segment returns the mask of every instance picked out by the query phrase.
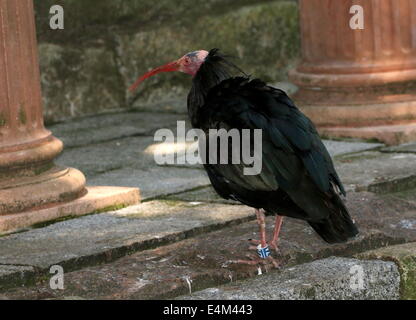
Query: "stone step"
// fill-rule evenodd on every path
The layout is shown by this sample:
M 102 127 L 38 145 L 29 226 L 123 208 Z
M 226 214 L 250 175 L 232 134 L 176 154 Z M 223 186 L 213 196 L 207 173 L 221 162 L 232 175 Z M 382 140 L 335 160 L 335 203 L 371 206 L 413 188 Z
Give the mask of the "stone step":
M 416 300 L 416 241 L 405 244 L 390 246 L 364 252 L 356 255 L 357 259 L 334 257 L 327 258 L 285 269 L 281 272 L 266 274 L 248 280 L 232 282 L 226 285 L 206 289 L 176 298 L 182 300 L 268 300 L 272 299 L 281 300 L 305 299 L 330 300 L 344 300 L 348 299 L 363 300 L 373 299 L 394 300 L 398 299 L 409 300 Z
M 414 242 L 405 244 L 385 247 L 361 253 L 357 255 L 358 258 L 363 259 L 377 259 L 385 261 L 391 261 L 397 264 L 401 279 L 400 288 L 401 299 L 416 300 L 416 243 Z M 416 220 L 413 227 L 416 231 Z
M 407 143 L 395 146 L 386 147 L 381 149 L 382 152 L 399 153 L 416 153 L 416 143 L 414 142 L 409 142 L 411 143 Z
M 35 271 L 39 273 L 47 272 L 51 266 L 59 264 L 69 270 L 113 260 L 133 252 L 150 248 L 181 240 L 197 234 L 214 230 L 254 219 L 254 211 L 249 207 L 218 204 L 209 204 L 198 202 L 156 201 L 150 201 L 141 204 L 132 206 L 119 210 L 96 214 L 54 223 L 49 225 L 23 232 L 7 235 L 0 237 L 0 283 L 5 283 L 16 274 L 10 267 L 17 266 L 24 266 L 29 268 L 25 272 Z
M 85 117 L 52 125 L 48 127 L 56 137 L 62 140 L 66 149 L 100 143 L 122 138 L 136 136 L 153 136 L 155 131 L 161 128 L 171 128 L 175 127 L 178 120 L 187 119 L 187 115 L 182 115 L 163 113 L 141 112 L 119 112 Z
M 258 276 L 258 267 L 232 263 L 233 260 L 247 259 L 249 238 L 258 239 L 258 227 L 255 221 L 243 222 L 255 218 L 250 209 L 237 205 L 207 204 L 154 201 L 144 203 L 134 210 L 130 208 L 110 213 L 105 213 L 57 223 L 44 228 L 0 238 L 0 264 L 31 267 L 35 269 L 31 278 L 21 280 L 36 282 L 36 287 L 17 288 L 6 290 L 3 294 L 10 298 L 63 298 L 68 295 L 91 299 L 145 299 L 170 298 L 187 294 L 191 283 L 192 292 L 230 283 L 229 282 Z M 381 197 L 370 193 L 351 194 L 347 204 L 360 230 L 360 234 L 355 240 L 342 244 L 331 245 L 323 242 L 305 222 L 288 218 L 284 219 L 280 243 L 281 254 L 272 253 L 280 262 L 283 270 L 297 265 L 332 256 L 351 257 L 358 253 L 390 245 L 416 241 L 415 226 L 406 222 L 415 220 L 415 206 L 400 200 Z M 54 264 L 62 265 L 65 272 L 65 290 L 52 290 L 49 286 L 49 267 Z M 272 232 L 274 217 L 267 217 L 267 233 Z M 269 263 L 261 267 L 263 274 L 273 271 L 273 266 Z M 2 284 L 6 284 L 8 279 L 5 274 Z
M 413 164 L 416 163 L 416 154 L 408 153 L 383 153 L 375 151 L 365 151 L 363 152 L 341 156 L 336 159 L 335 164 L 336 169 L 347 190 L 358 191 L 368 191 L 378 193 L 400 192 L 409 189 L 416 188 L 416 166 Z
M 331 257 L 303 264 L 281 271 L 257 276 L 253 279 L 233 282 L 223 286 L 211 288 L 176 298 L 182 300 L 397 300 L 400 296 L 400 276 L 397 266 L 392 262 L 373 260 L 372 261 L 334 257 Z

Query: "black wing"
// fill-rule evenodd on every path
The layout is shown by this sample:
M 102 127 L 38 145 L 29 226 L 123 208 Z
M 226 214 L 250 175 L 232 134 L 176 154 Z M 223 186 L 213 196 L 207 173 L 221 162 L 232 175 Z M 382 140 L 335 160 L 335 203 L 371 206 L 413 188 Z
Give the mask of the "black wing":
M 318 221 L 328 217 L 328 211 L 325 202 L 325 193 L 329 198 L 335 188 L 345 195 L 345 191 L 335 170 L 332 161 L 315 128 L 311 121 L 299 111 L 289 97 L 281 90 L 268 86 L 263 82 L 257 79 L 251 80 L 241 77 L 236 77 L 225 80 L 210 90 L 205 102 L 198 115 L 198 119 L 201 129 L 207 132 L 211 129 L 262 129 L 262 169 L 260 174 L 249 176 L 243 174 L 244 164 L 231 164 L 231 158 L 227 164 L 209 164 L 205 165 L 211 181 L 215 189 L 222 197 L 236 199 L 250 205 L 246 196 L 248 192 L 263 194 L 282 190 L 289 195 L 292 201 L 306 212 L 305 220 Z

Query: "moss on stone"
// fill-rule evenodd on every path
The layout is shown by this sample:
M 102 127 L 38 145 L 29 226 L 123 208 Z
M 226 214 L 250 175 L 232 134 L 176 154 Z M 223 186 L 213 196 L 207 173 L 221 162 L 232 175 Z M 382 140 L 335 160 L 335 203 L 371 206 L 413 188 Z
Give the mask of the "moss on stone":
M 42 87 L 44 99 L 44 114 L 46 122 L 50 122 L 72 117 L 103 112 L 125 107 L 125 96 L 124 85 L 118 76 L 118 72 L 114 60 L 113 52 L 103 47 L 64 47 L 53 44 L 41 44 L 39 48 L 40 54 L 40 66 L 42 71 Z
M 219 48 L 224 52 L 235 57 L 233 61 L 247 73 L 270 82 L 286 80 L 288 68 L 294 65 L 299 53 L 298 13 L 296 4 L 292 2 L 274 2 L 263 4 L 243 7 L 235 11 L 213 16 L 205 16 L 193 22 L 192 26 L 184 25 L 169 26 L 130 35 L 120 36 L 118 40 L 119 46 L 120 59 L 128 71 L 125 73 L 126 81 L 131 84 L 137 76 L 162 63 L 175 59 L 192 50 L 203 49 Z M 189 90 L 190 82 L 188 75 L 174 73 L 159 75 L 147 80 L 141 86 L 136 98 L 135 107 L 145 104 L 185 96 Z
M 390 198 L 403 200 L 416 203 L 416 189 L 410 189 L 401 191 L 398 192 L 392 193 L 385 195 L 385 197 Z
M 42 222 L 37 223 L 31 226 L 30 228 L 36 229 L 41 228 L 43 228 L 56 223 L 74 219 L 87 216 L 93 215 L 101 213 L 119 210 L 124 208 L 128 205 L 124 204 L 117 204 L 115 205 L 107 206 L 107 207 L 85 214 L 81 216 L 74 215 L 70 215 Z
M 415 254 L 412 256 L 408 256 L 403 258 L 401 262 L 401 272 L 403 279 L 403 288 L 402 297 L 403 299 L 416 300 L 416 256 Z
M 401 278 L 400 287 L 401 299 L 408 300 L 416 300 L 416 241 L 411 243 L 391 246 L 369 251 L 359 254 L 357 257 L 361 259 L 378 259 L 395 262 L 399 269 Z
M 186 75 L 178 73 L 163 74 L 152 78 L 143 83 L 135 96 L 130 96 L 127 91 L 128 86 L 141 74 L 150 68 L 175 59 L 192 50 L 218 48 L 236 57 L 235 62 L 249 74 L 271 82 L 285 80 L 287 71 L 296 61 L 299 54 L 299 40 L 298 9 L 296 1 L 263 1 L 259 4 L 257 0 L 163 0 L 156 2 L 152 0 L 100 0 L 81 1 L 75 0 L 45 0 L 35 2 L 36 10 L 45 116 L 46 123 L 82 115 L 99 113 L 120 108 L 141 107 L 149 104 L 178 101 L 183 105 L 190 85 L 190 78 Z M 49 7 L 55 4 L 63 5 L 65 14 L 65 30 L 51 30 L 49 26 Z M 180 107 L 178 111 L 183 112 L 186 108 Z
M 115 28 L 127 32 L 141 30 L 150 30 L 164 26 L 188 25 L 193 23 L 203 16 L 221 14 L 228 11 L 233 11 L 242 6 L 259 3 L 259 0 L 160 0 L 156 2 L 152 0 L 89 0 L 85 1 L 73 0 L 43 0 L 35 2 L 36 21 L 39 40 L 63 44 L 70 44 L 84 42 L 93 42 L 96 37 L 100 38 Z M 64 9 L 65 29 L 56 31 L 49 28 L 49 20 L 51 16 L 48 11 L 52 5 L 61 5 Z M 280 0 L 262 0 L 263 3 L 270 3 Z

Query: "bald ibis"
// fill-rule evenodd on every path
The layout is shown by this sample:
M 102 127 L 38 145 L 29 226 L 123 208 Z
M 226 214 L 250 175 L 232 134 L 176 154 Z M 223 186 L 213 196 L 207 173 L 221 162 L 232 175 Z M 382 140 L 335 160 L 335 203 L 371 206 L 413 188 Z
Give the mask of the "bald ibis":
M 140 77 L 129 89 L 134 90 L 143 80 L 160 72 L 178 71 L 190 74 L 193 79 L 187 102 L 188 112 L 192 126 L 207 132 L 211 129 L 262 129 L 262 170 L 258 175 L 248 176 L 243 174 L 242 166 L 231 161 L 226 164 L 203 164 L 213 187 L 220 196 L 226 199 L 233 199 L 254 208 L 260 228 L 260 241 L 252 240 L 261 258 L 271 258 L 266 238 L 264 213 L 276 214 L 275 229 L 269 246 L 277 250 L 277 243 L 283 216 L 306 220 L 322 239 L 329 243 L 344 242 L 358 234 L 358 230 L 350 216 L 341 196 L 345 196 L 345 190 L 334 168 L 330 155 L 321 140 L 311 120 L 302 113 L 284 91 L 270 86 L 258 79 L 252 79 L 248 76 L 216 48 L 209 51 L 202 50 L 191 52 L 177 60 L 152 70 Z M 258 258 L 245 262 L 253 264 L 263 261 Z M 239 72 L 240 76 L 232 76 L 233 72 Z

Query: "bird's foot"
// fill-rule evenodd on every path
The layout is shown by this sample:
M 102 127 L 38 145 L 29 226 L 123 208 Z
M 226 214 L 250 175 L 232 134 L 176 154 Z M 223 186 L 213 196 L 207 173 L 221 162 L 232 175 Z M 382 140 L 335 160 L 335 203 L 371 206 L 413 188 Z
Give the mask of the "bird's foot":
M 230 261 L 233 263 L 238 264 L 242 264 L 261 267 L 262 266 L 264 266 L 267 273 L 267 266 L 271 264 L 272 264 L 274 268 L 280 268 L 280 263 L 270 255 L 264 258 L 262 258 L 258 255 L 252 254 L 247 254 L 246 257 L 248 258 L 247 260 L 241 259 Z
M 278 254 L 282 254 L 282 252 L 280 248 L 278 246 L 278 242 L 276 241 L 271 240 L 269 246 L 270 244 L 270 248 L 271 248 Z

